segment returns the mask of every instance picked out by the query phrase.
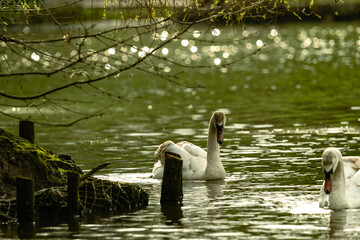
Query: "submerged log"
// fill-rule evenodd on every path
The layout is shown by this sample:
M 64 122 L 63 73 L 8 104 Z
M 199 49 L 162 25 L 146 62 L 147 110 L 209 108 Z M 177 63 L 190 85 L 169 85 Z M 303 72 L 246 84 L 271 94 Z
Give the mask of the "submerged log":
M 162 184 L 161 197 L 160 204 L 175 203 L 181 203 L 183 198 L 182 183 L 182 170 L 183 162 L 178 154 L 166 152 L 165 155 L 165 163 Z

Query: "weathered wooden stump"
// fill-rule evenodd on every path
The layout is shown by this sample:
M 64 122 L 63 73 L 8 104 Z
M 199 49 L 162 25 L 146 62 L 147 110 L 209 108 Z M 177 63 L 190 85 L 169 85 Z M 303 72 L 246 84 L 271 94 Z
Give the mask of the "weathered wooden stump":
M 161 195 L 161 201 L 160 199 L 161 204 L 174 203 L 181 203 L 183 198 L 182 183 L 182 172 L 183 162 L 178 154 L 166 152 L 165 155 L 165 163 L 163 177 Z
M 20 177 L 16 178 L 16 193 L 17 203 L 16 201 L 17 210 L 18 222 L 22 224 L 23 223 L 33 223 L 34 221 L 34 184 L 33 180 L 28 178 L 27 178 Z
M 72 172 L 68 172 L 67 177 L 67 190 L 68 194 L 67 201 L 67 207 L 69 216 L 73 216 L 78 214 L 79 196 L 79 185 L 80 175 L 77 173 Z
M 19 122 L 19 136 L 25 139 L 26 139 L 32 143 L 34 143 L 35 136 L 34 127 L 34 122 L 32 122 L 27 120 L 23 120 Z

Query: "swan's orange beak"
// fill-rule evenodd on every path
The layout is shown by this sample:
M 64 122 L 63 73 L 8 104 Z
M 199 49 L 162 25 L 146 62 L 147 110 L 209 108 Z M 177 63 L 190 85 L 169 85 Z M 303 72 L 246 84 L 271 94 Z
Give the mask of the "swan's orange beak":
M 218 124 L 217 126 L 217 141 L 220 145 L 221 144 L 224 142 L 223 134 L 223 130 L 222 132 L 223 128 L 223 125 L 219 126 Z
M 326 194 L 330 194 L 330 193 L 332 189 L 332 183 L 333 175 L 332 170 L 331 172 L 327 173 L 329 172 L 325 172 L 325 178 L 324 191 Z

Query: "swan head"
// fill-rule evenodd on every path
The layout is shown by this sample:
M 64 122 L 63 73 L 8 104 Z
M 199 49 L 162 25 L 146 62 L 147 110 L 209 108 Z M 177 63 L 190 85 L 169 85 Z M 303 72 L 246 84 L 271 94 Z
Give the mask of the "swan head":
M 324 192 L 329 195 L 332 189 L 332 185 L 333 175 L 338 165 L 339 161 L 341 161 L 342 157 L 342 155 L 340 151 L 336 148 L 328 148 L 324 150 L 322 157 L 322 165 L 325 176 Z
M 226 116 L 224 112 L 222 111 L 215 111 L 212 116 L 211 119 L 210 124 L 216 129 L 217 133 L 217 141 L 220 145 L 221 144 L 224 142 L 223 132 L 223 128 L 225 127 L 226 120 Z

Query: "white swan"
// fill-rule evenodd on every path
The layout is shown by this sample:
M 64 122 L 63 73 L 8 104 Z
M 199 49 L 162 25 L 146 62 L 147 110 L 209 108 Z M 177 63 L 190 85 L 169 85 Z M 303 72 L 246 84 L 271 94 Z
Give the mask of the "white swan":
M 324 150 L 322 157 L 322 167 L 325 174 L 325 180 L 321 190 L 319 202 L 319 207 L 324 207 L 327 196 L 329 197 L 329 209 L 336 209 L 360 208 L 360 157 L 343 157 L 340 151 L 336 148 L 328 148 Z
M 226 119 L 225 113 L 221 111 L 215 111 L 212 115 L 210 119 L 208 133 L 207 152 L 189 142 L 181 142 L 176 144 L 171 141 L 167 141 L 160 145 L 154 154 L 159 161 L 153 165 L 153 178 L 161 179 L 163 175 L 165 158 L 165 152 L 171 152 L 179 154 L 183 162 L 183 179 L 186 180 L 198 179 L 207 180 L 224 179 L 226 174 L 222 163 L 220 159 L 220 148 L 219 144 L 223 144 L 223 129 L 225 125 Z

